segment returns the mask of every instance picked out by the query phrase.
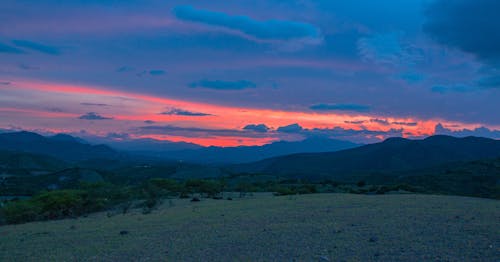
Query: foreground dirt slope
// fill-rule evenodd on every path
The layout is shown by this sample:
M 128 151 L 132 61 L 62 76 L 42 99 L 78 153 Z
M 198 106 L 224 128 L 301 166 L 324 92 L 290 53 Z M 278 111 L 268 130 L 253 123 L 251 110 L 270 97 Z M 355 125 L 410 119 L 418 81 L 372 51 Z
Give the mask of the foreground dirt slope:
M 224 200 L 207 200 L 197 203 L 181 200 L 168 201 L 157 211 L 145 216 L 136 210 L 128 214 L 109 217 L 104 213 L 83 218 L 0 227 L 0 261 L 399 261 L 500 261 L 500 201 L 465 197 L 418 195 L 385 195 L 369 196 L 345 194 L 318 194 L 289 197 L 275 197 L 268 195 L 260 195 L 246 199 Z

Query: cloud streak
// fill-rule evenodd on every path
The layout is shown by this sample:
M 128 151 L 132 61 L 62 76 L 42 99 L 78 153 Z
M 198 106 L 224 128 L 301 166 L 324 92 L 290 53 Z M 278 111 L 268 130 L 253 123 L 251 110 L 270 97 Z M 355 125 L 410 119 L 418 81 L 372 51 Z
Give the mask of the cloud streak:
M 258 39 L 271 40 L 286 40 L 308 38 L 319 38 L 321 35 L 319 29 L 312 24 L 300 22 L 281 20 L 269 20 L 261 21 L 253 19 L 247 16 L 240 16 L 232 15 L 220 12 L 198 9 L 191 6 L 179 6 L 173 9 L 173 14 L 180 20 L 205 24 L 207 25 L 218 26 L 233 30 L 235 30 Z
M 248 124 L 250 125 L 246 125 L 243 129 L 244 130 L 252 131 L 256 132 L 265 133 L 269 131 L 270 129 L 269 127 L 264 124 Z
M 288 134 L 294 134 L 299 135 L 306 138 L 309 137 L 323 137 L 339 139 L 343 139 L 352 141 L 368 143 L 372 142 L 376 142 L 389 137 L 403 137 L 403 129 L 401 128 L 399 129 L 391 128 L 387 130 L 370 130 L 365 128 L 357 129 L 353 129 L 345 128 L 338 126 L 331 128 L 304 128 L 297 124 L 293 124 L 287 126 L 279 127 L 276 131 Z
M 102 103 L 96 103 L 82 102 L 84 103 L 80 103 L 80 105 L 87 106 L 94 106 L 103 107 L 110 106 L 110 105 Z
M 234 81 L 212 80 L 214 81 L 208 80 L 200 80 L 202 81 L 195 82 L 190 84 L 189 87 L 194 88 L 204 88 L 218 90 L 240 90 L 252 88 L 256 88 L 257 86 L 256 84 L 250 81 L 244 80 Z
M 165 75 L 166 73 L 166 71 L 164 70 L 156 69 L 152 69 L 154 70 L 149 70 L 149 74 L 152 76 L 158 76 Z
M 42 53 L 50 55 L 60 55 L 61 53 L 60 49 L 56 47 L 42 44 L 40 43 L 24 40 L 13 40 L 12 43 L 18 47 L 28 49 Z
M 5 45 L 7 44 L 0 43 L 0 53 L 18 54 L 22 54 L 25 53 L 24 51 L 18 48 L 10 46 L 11 45 Z
M 94 112 L 89 112 L 85 114 L 78 117 L 78 119 L 87 120 L 110 120 L 114 118 L 110 117 L 105 117 L 98 114 Z
M 348 111 L 365 112 L 370 110 L 370 107 L 368 106 L 356 104 L 315 104 L 308 107 L 312 110 L 319 111 Z
M 228 129 L 216 129 L 208 128 L 188 127 L 184 127 L 169 125 L 165 125 L 163 126 L 146 126 L 135 128 L 132 132 L 143 135 L 162 135 L 175 136 L 195 138 L 207 138 L 226 137 L 230 137 L 265 138 L 269 136 L 262 132 L 249 132 L 248 130 Z
M 181 109 L 175 108 L 166 111 L 159 114 L 165 115 L 169 115 L 186 116 L 194 116 L 192 117 L 201 116 L 211 116 L 211 114 L 199 112 L 195 112 Z

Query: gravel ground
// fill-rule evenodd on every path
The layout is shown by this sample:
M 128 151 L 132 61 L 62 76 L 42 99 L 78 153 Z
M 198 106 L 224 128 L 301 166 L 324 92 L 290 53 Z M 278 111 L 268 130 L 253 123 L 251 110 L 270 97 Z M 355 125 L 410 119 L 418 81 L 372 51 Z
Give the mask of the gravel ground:
M 85 218 L 33 223 L 0 227 L 0 261 L 500 261 L 500 201 L 485 199 L 449 196 L 415 195 L 381 195 L 323 194 L 275 197 L 268 194 L 260 194 L 245 199 L 223 200 L 203 200 L 197 203 L 181 200 L 166 201 L 158 210 L 145 216 L 136 209 L 128 214 L 109 217 L 104 213 L 95 214 Z

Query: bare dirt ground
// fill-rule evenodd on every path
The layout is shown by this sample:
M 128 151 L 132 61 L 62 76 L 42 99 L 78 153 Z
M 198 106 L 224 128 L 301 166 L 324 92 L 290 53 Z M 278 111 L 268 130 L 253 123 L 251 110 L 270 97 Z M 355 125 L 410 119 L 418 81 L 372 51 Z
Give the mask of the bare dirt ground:
M 33 223 L 0 227 L 0 261 L 500 261 L 500 200 L 447 196 L 417 195 L 382 195 L 324 194 L 274 197 L 268 194 L 261 194 L 249 198 L 229 200 L 205 200 L 195 203 L 184 200 L 167 200 L 158 210 L 144 216 L 138 209 L 127 214 L 108 217 L 104 212 L 83 218 Z

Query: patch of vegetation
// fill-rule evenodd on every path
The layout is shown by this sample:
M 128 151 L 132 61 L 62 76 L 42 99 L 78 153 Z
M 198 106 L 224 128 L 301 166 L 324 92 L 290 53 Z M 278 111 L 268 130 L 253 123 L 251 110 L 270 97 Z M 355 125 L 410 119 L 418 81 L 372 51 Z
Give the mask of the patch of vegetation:
M 58 190 L 41 192 L 30 199 L 10 201 L 0 208 L 0 216 L 3 221 L 10 224 L 23 223 L 38 220 L 61 219 L 61 218 L 74 217 L 111 208 L 134 197 L 134 192 L 127 188 L 104 183 L 90 184 L 82 183 L 79 189 Z
M 373 172 L 369 175 L 356 177 L 357 179 L 349 182 L 324 178 L 316 180 L 300 178 L 272 176 L 267 174 L 233 173 L 225 177 L 197 179 L 174 179 L 169 175 L 176 170 L 172 167 L 135 166 L 122 175 L 114 172 L 82 168 L 68 168 L 54 173 L 38 175 L 20 172 L 1 177 L 0 190 L 5 198 L 0 199 L 0 224 L 21 223 L 38 220 L 58 219 L 83 215 L 93 212 L 106 210 L 111 215 L 125 213 L 131 208 L 142 208 L 144 214 L 151 213 L 167 199 L 175 198 L 196 199 L 200 200 L 204 198 L 225 199 L 224 192 L 239 192 L 240 198 L 256 192 L 273 192 L 276 196 L 332 192 L 337 193 L 371 194 L 406 193 L 450 194 L 500 199 L 500 187 L 498 183 L 500 166 L 500 159 L 493 159 L 461 163 L 406 173 L 395 173 Z M 133 177 L 133 170 L 138 172 L 139 176 Z
M 74 217 L 86 213 L 100 210 L 102 203 L 92 201 L 86 196 L 84 191 L 72 190 L 58 190 L 60 191 L 46 192 L 42 193 L 28 200 L 20 200 L 7 203 L 2 209 L 2 213 L 6 222 L 9 223 L 22 223 L 37 220 L 42 220 L 55 219 L 69 217 Z
M 280 186 L 276 187 L 274 191 L 275 191 L 275 195 L 279 196 L 286 195 L 305 194 L 318 193 L 318 191 L 315 184 L 302 184 L 302 185 L 298 185 Z

